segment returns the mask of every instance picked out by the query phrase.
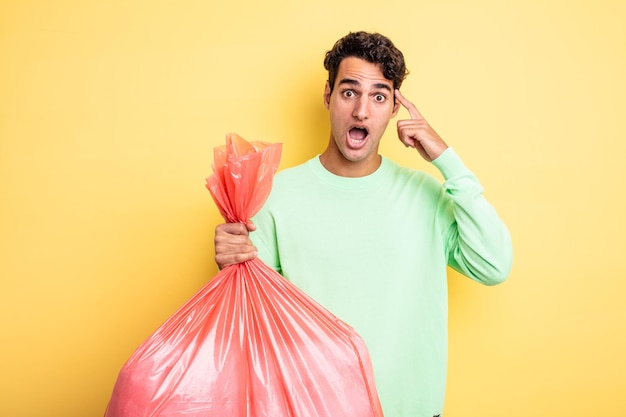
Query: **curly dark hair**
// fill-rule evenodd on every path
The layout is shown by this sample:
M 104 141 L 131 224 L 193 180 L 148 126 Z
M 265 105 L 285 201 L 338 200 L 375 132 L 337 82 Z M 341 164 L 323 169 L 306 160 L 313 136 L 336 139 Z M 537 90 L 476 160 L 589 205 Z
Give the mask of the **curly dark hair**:
M 336 42 L 331 50 L 327 51 L 324 60 L 324 66 L 330 75 L 328 79 L 331 93 L 333 90 L 337 74 L 340 63 L 343 59 L 349 57 L 355 57 L 363 59 L 371 63 L 378 64 L 385 78 L 389 80 L 393 81 L 394 89 L 399 89 L 402 83 L 408 74 L 403 55 L 401 51 L 396 48 L 390 39 L 378 33 L 370 33 L 361 31 L 350 33 Z

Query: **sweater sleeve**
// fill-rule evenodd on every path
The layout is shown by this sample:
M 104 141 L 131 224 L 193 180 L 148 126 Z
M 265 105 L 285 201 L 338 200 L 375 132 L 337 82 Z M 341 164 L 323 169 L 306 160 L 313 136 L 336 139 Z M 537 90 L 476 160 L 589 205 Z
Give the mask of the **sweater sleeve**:
M 496 212 L 495 208 L 483 197 L 483 189 L 474 174 L 465 166 L 453 148 L 449 148 L 433 162 L 445 178 L 444 187 L 454 218 L 445 238 L 449 266 L 455 270 L 485 285 L 495 285 L 504 281 L 508 276 L 511 270 L 513 253 L 511 237 L 507 228 Z
M 277 247 L 274 220 L 270 211 L 263 207 L 256 216 L 254 216 L 252 220 L 257 227 L 257 230 L 251 233 L 250 238 L 256 247 L 258 252 L 258 256 L 261 260 L 279 273 L 282 273 Z

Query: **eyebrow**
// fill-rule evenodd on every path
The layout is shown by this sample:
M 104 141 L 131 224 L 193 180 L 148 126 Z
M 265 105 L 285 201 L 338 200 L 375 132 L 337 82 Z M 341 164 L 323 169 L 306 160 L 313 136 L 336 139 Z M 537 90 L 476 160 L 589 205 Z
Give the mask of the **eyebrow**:
M 349 78 L 344 78 L 342 79 L 341 79 L 338 85 L 346 84 L 351 85 L 360 86 L 361 84 L 358 80 Z M 390 92 L 392 91 L 391 87 L 388 84 L 384 83 L 375 83 L 373 86 L 378 89 L 384 89 Z

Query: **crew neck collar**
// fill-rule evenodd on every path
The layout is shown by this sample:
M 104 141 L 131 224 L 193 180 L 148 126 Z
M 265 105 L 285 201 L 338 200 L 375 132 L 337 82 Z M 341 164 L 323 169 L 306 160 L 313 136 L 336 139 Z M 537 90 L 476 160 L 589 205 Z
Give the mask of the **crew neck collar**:
M 381 155 L 381 164 L 374 172 L 365 176 L 357 177 L 346 177 L 337 175 L 327 170 L 320 161 L 320 155 L 318 155 L 308 161 L 308 165 L 313 171 L 315 175 L 325 183 L 333 187 L 349 191 L 354 190 L 356 191 L 375 186 L 382 180 L 386 172 L 388 172 L 390 167 L 390 161 Z

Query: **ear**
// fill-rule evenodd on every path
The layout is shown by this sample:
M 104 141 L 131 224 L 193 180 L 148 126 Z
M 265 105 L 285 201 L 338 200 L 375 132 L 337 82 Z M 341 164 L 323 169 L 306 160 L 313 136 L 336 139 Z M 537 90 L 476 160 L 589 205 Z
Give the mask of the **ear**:
M 394 104 L 391 117 L 396 117 L 397 114 L 401 106 L 401 104 L 398 100 L 394 98 Z
M 325 86 L 324 93 L 324 106 L 327 108 L 325 109 L 329 109 L 330 99 L 331 91 L 329 82 L 327 81 Z

